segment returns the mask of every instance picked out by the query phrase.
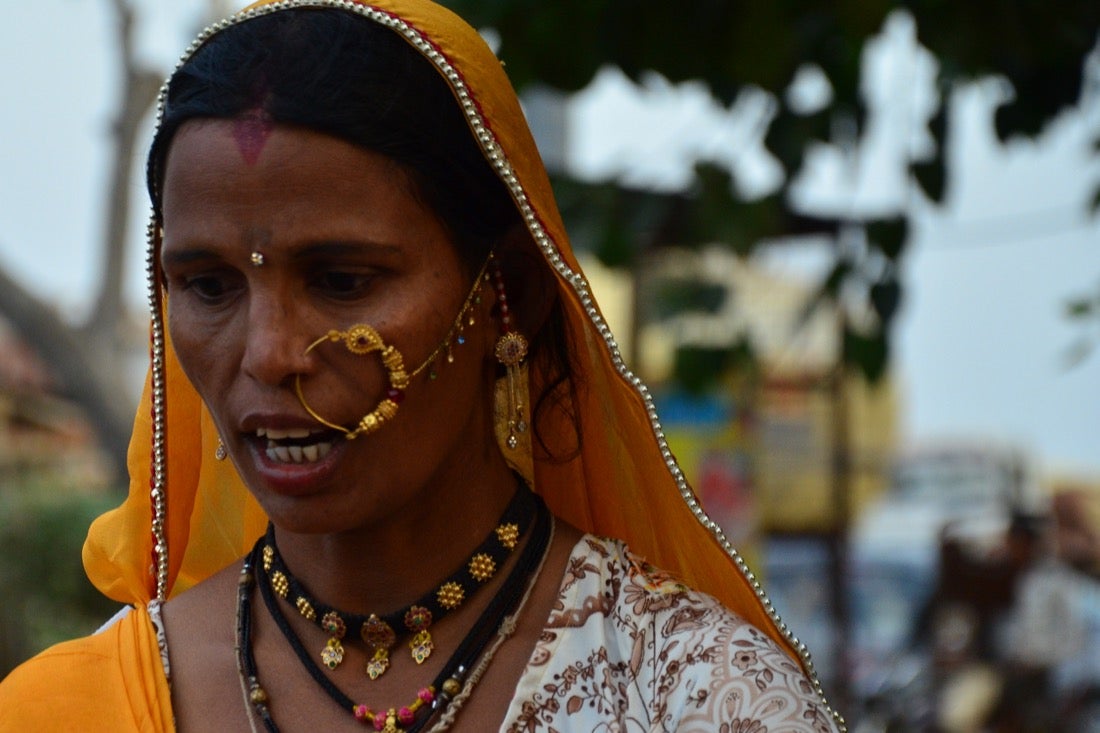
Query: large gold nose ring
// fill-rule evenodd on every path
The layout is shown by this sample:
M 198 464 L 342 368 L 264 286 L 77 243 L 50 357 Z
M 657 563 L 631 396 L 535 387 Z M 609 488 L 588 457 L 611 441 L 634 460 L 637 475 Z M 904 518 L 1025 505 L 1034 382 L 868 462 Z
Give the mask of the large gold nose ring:
M 331 330 L 310 344 L 304 352 L 308 354 L 322 343 L 329 342 L 336 343 L 343 342 L 344 347 L 353 354 L 364 355 L 378 351 L 387 373 L 389 387 L 385 396 L 375 408 L 361 418 L 354 428 L 350 429 L 325 419 L 309 405 L 302 391 L 300 374 L 295 374 L 295 389 L 297 397 L 305 410 L 322 425 L 343 432 L 349 440 L 375 431 L 395 416 L 409 382 L 409 376 L 405 370 L 402 354 L 394 347 L 385 344 L 376 330 L 367 324 L 356 324 L 344 331 Z

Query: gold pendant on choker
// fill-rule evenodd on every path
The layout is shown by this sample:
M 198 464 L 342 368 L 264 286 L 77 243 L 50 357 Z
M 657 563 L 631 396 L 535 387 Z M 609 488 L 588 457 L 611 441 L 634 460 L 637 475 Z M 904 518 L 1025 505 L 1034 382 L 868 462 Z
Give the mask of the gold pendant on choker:
M 368 651 L 373 653 L 366 666 L 366 673 L 372 681 L 378 679 L 389 668 L 389 650 L 396 642 L 396 633 L 387 623 L 375 614 L 371 614 L 367 621 L 363 623 L 360 634 L 367 647 Z
M 345 651 L 339 639 L 335 638 L 330 638 L 320 654 L 323 663 L 329 670 L 334 670 L 343 662 Z
M 428 659 L 434 649 L 434 644 L 430 632 L 426 630 L 416 633 L 409 643 L 412 659 L 419 665 Z
M 343 662 L 345 651 L 341 642 L 346 633 L 346 624 L 337 612 L 329 612 L 322 617 L 321 628 L 331 636 L 321 652 L 322 661 L 328 669 L 334 670 Z
M 419 665 L 428 659 L 434 649 L 434 645 L 429 628 L 433 620 L 433 616 L 428 608 L 418 605 L 413 605 L 404 616 L 405 627 L 414 634 L 409 644 L 412 659 Z

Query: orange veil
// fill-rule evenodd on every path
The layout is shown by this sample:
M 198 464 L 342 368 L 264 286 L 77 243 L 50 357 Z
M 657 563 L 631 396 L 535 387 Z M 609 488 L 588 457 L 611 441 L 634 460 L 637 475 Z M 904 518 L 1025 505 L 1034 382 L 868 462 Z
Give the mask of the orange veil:
M 344 0 L 258 2 L 229 22 L 289 7 L 341 7 L 389 27 L 422 53 L 449 83 L 486 158 L 506 184 L 548 268 L 553 271 L 570 328 L 574 363 L 580 377 L 576 406 L 583 437 L 581 453 L 566 463 L 535 462 L 531 481 L 555 514 L 584 530 L 625 540 L 634 551 L 712 595 L 771 636 L 798 661 L 821 693 L 807 652 L 781 621 L 750 571 L 702 508 L 669 449 L 647 388 L 627 368 L 572 252 L 543 165 L 514 92 L 499 62 L 475 30 L 449 11 L 424 0 L 378 0 L 369 4 Z M 165 331 L 158 283 L 151 277 L 153 357 L 129 452 L 130 492 L 123 504 L 94 521 L 82 554 L 89 577 L 104 594 L 126 603 L 141 604 L 183 591 L 244 555 L 268 521 L 229 463 L 214 460 L 217 434 L 206 408 L 182 371 Z M 546 442 L 576 440 L 565 417 L 545 429 Z M 149 237 L 150 272 L 160 243 L 153 227 Z M 209 28 L 191 50 L 216 31 Z

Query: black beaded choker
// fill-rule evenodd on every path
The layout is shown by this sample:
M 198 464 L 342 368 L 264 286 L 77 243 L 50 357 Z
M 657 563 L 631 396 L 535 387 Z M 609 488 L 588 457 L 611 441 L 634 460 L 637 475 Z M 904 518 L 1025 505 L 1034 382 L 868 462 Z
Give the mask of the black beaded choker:
M 530 538 L 512 570 L 498 591 L 432 683 L 418 692 L 415 700 L 407 706 L 375 711 L 365 705 L 355 703 L 329 679 L 313 660 L 281 611 L 270 583 L 264 581 L 259 574 L 264 538 L 259 541 L 245 560 L 238 585 L 237 634 L 238 664 L 249 702 L 270 733 L 278 733 L 278 728 L 272 718 L 268 696 L 260 684 L 251 643 L 251 612 L 250 591 L 253 580 L 257 580 L 265 606 L 304 667 L 330 698 L 360 721 L 386 733 L 417 733 L 433 717 L 424 710 L 436 711 L 446 706 L 459 694 L 467 695 L 495 650 L 485 651 L 493 636 L 501 638 L 511 633 L 517 615 L 545 557 L 552 532 L 553 520 L 543 501 L 523 489 L 530 497 L 534 527 Z M 470 674 L 484 653 L 479 669 Z
M 374 681 L 388 669 L 390 651 L 405 632 L 413 635 L 408 644 L 413 661 L 421 665 L 432 653 L 434 645 L 429 628 L 433 623 L 460 606 L 469 595 L 494 576 L 530 525 L 535 512 L 534 496 L 518 477 L 517 489 L 496 526 L 463 564 L 434 589 L 407 606 L 383 615 L 348 613 L 318 601 L 287 568 L 278 550 L 273 525 L 269 524 L 263 543 L 263 568 L 275 593 L 292 604 L 301 615 L 330 635 L 320 655 L 325 667 L 336 670 L 346 654 L 342 642 L 349 629 L 357 629 L 371 656 L 364 671 Z

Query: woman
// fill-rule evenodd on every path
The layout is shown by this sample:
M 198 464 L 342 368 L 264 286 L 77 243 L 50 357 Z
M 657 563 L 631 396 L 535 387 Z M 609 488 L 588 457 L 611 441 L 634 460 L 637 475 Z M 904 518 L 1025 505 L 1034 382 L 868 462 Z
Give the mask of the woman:
M 646 390 L 626 369 L 572 256 L 538 154 L 500 64 L 468 25 L 425 0 L 284 2 L 260 5 L 203 35 L 167 84 L 147 170 L 154 209 L 149 254 L 154 359 L 131 445 L 131 496 L 93 525 L 83 553 L 88 574 L 103 592 L 133 608 L 95 636 L 55 647 L 15 671 L 0 689 L 0 730 L 340 730 L 367 724 L 377 730 L 833 730 L 842 724 L 824 702 L 804 648 L 782 627 L 743 564 L 699 507 L 666 445 Z

